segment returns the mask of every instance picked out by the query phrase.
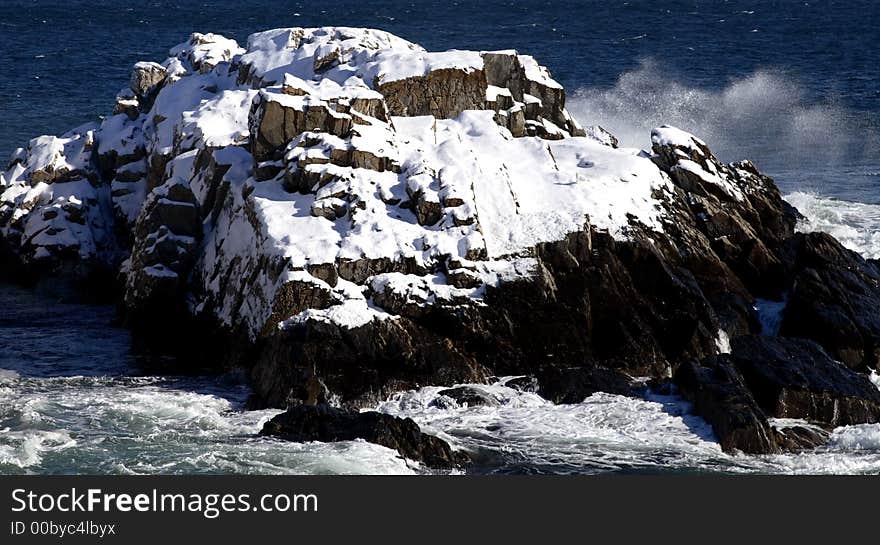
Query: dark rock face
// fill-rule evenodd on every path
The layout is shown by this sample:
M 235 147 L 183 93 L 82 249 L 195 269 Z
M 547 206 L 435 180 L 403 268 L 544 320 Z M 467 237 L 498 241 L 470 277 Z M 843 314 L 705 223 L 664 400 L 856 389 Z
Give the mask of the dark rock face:
M 737 450 L 749 453 L 767 453 L 808 448 L 824 442 L 828 436 L 813 427 L 799 427 L 771 430 L 767 417 L 804 419 L 817 424 L 821 428 L 880 421 L 880 392 L 866 377 L 833 360 L 815 343 L 808 340 L 747 336 L 732 340 L 732 353 L 683 364 L 676 373 L 675 381 L 684 395 L 694 403 L 696 411 L 712 425 L 725 451 Z
M 807 340 L 757 337 L 747 336 L 734 339 L 732 343 L 732 362 L 741 373 L 761 408 L 770 416 L 782 418 L 801 418 L 836 426 L 880 421 L 880 392 L 865 375 L 853 371 L 829 357 L 827 353 L 815 343 Z
M 778 452 L 780 450 L 766 416 L 758 405 L 738 370 L 724 357 L 715 357 L 699 362 L 689 362 L 682 365 L 675 374 L 675 381 L 684 395 L 694 403 L 695 411 L 710 423 L 723 449 L 728 452 L 738 450 L 743 452 L 757 454 Z
M 619 371 L 602 367 L 583 367 L 565 368 L 551 367 L 539 371 L 537 378 L 539 386 L 537 393 L 549 401 L 566 404 L 579 403 L 596 392 L 604 392 L 622 395 L 634 395 L 634 389 L 631 379 Z
M 827 443 L 831 433 L 822 428 L 814 425 L 791 425 L 777 428 L 773 428 L 774 437 L 777 444 L 783 451 L 800 451 L 812 449 Z
M 328 405 L 308 406 L 293 406 L 266 423 L 260 435 L 275 436 L 295 442 L 318 441 L 329 442 L 361 439 L 397 450 L 403 457 L 422 462 L 431 467 L 440 468 L 451 468 L 466 462 L 466 456 L 452 451 L 447 443 L 436 437 L 423 434 L 414 421 L 376 412 L 361 412 L 333 408 Z
M 405 319 L 373 323 L 365 327 L 349 329 L 331 324 L 312 324 L 278 333 L 261 342 L 257 350 L 259 355 L 251 373 L 254 388 L 264 405 L 280 407 L 298 403 L 314 404 L 328 402 L 330 395 L 338 395 L 346 406 L 363 408 L 373 406 L 397 391 L 429 384 L 446 384 L 483 382 L 489 376 L 484 367 L 471 356 L 458 349 L 449 339 L 443 338 Z
M 875 261 L 868 261 L 843 247 L 830 235 L 822 233 L 799 234 L 793 241 L 794 267 L 792 286 L 780 331 L 781 335 L 809 338 L 818 342 L 834 357 L 853 369 L 880 368 L 880 274 L 880 268 Z

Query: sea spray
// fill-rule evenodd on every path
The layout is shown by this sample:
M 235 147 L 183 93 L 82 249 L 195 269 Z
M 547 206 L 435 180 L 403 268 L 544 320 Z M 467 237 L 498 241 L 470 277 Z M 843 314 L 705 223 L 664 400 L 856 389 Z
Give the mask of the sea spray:
M 643 58 L 637 69 L 622 73 L 613 87 L 598 88 L 588 87 L 577 90 L 568 102 L 569 109 L 582 122 L 588 124 L 598 123 L 616 135 L 624 146 L 650 148 L 650 128 L 665 124 L 673 125 L 689 131 L 712 143 L 713 149 L 723 160 L 753 159 L 764 169 L 784 168 L 796 163 L 801 169 L 807 164 L 850 164 L 876 159 L 880 150 L 880 124 L 872 116 L 853 111 L 841 105 L 832 97 L 816 101 L 808 97 L 808 88 L 792 75 L 780 70 L 758 70 L 745 77 L 734 79 L 721 88 L 688 85 L 665 65 L 652 58 Z

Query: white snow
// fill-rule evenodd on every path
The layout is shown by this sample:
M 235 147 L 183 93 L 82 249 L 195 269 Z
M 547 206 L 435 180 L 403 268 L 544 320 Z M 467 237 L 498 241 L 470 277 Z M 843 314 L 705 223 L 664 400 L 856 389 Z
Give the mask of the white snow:
M 697 150 L 697 153 L 702 154 L 700 146 L 706 147 L 705 142 L 685 131 L 675 127 L 665 125 L 656 128 L 652 131 L 651 138 L 652 143 L 661 146 L 668 146 L 679 147 L 691 150 Z
M 730 340 L 728 334 L 722 329 L 718 329 L 717 335 L 715 343 L 719 354 L 727 354 L 731 353 L 731 349 Z

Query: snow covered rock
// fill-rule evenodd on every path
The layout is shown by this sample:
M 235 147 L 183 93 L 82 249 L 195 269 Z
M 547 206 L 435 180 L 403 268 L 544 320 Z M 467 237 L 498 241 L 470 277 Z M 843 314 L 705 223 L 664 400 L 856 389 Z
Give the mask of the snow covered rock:
M 665 126 L 652 131 L 654 159 L 660 168 L 669 173 L 674 183 L 687 193 L 689 207 L 698 220 L 698 228 L 711 241 L 712 251 L 733 270 L 752 292 L 760 296 L 777 297 L 786 282 L 784 266 L 779 257 L 783 243 L 793 235 L 798 213 L 782 199 L 772 179 L 761 174 L 753 164 L 747 161 L 726 165 L 721 163 L 702 140 L 679 129 Z
M 110 196 L 101 190 L 101 179 L 92 160 L 95 144 L 96 124 L 87 124 L 60 137 L 44 136 L 32 139 L 26 150 L 17 151 L 4 175 L 5 186 L 0 188 L 0 230 L 7 246 L 16 254 L 23 265 L 39 270 L 63 269 L 67 273 L 83 273 L 92 267 L 101 267 L 115 253 L 115 242 L 112 235 L 113 223 L 107 216 Z
M 0 201 L 0 256 L 23 268 L 23 274 L 86 277 L 100 270 L 117 276 L 128 319 L 140 339 L 176 353 L 194 365 L 249 366 L 258 400 L 269 405 L 332 403 L 365 407 L 402 388 L 481 381 L 492 375 L 534 375 L 546 396 L 569 402 L 594 389 L 629 391 L 629 376 L 668 377 L 685 362 L 714 357 L 725 339 L 759 332 L 754 297 L 781 299 L 793 288 L 795 210 L 783 202 L 774 183 L 750 163 L 722 164 L 703 141 L 681 130 L 664 126 L 653 131 L 651 152 L 620 148 L 615 137 L 600 127 L 582 128 L 565 110 L 565 91 L 535 59 L 512 51 L 430 51 L 388 33 L 369 29 L 329 27 L 277 29 L 251 35 L 245 47 L 216 34 L 194 34 L 160 63 L 138 63 L 107 118 L 58 137 L 39 137 L 14 155 L 2 177 Z M 848 292 L 880 289 L 867 282 L 841 285 Z
M 137 98 L 144 99 L 156 93 L 167 77 L 167 70 L 161 65 L 154 62 L 139 62 L 134 67 L 131 73 L 130 80 L 130 88 Z

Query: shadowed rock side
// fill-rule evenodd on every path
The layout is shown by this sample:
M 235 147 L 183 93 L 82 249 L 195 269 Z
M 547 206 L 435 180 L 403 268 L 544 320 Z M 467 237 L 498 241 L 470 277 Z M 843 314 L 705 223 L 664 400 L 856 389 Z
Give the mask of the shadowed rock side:
M 485 381 L 494 376 L 524 375 L 514 383 L 558 403 L 576 403 L 597 390 L 638 396 L 632 376 L 674 381 L 714 428 L 724 449 L 758 453 L 809 447 L 825 439 L 828 426 L 876 421 L 876 391 L 865 376 L 880 359 L 880 269 L 825 235 L 795 233 L 799 213 L 783 201 L 774 182 L 748 161 L 723 165 L 702 140 L 671 126 L 653 130 L 651 151 L 625 149 L 601 126 L 581 128 L 565 109 L 565 91 L 535 59 L 512 51 L 429 51 L 383 31 L 329 27 L 281 29 L 253 34 L 244 47 L 217 34 L 194 34 L 161 63 L 138 63 L 111 116 L 61 135 L 35 138 L 15 153 L 3 174 L 0 201 L 0 259 L 19 279 L 81 280 L 117 275 L 115 286 L 138 346 L 179 368 L 245 366 L 251 374 L 255 405 L 370 407 L 401 389 Z M 786 301 L 779 338 L 762 337 L 755 298 Z M 448 397 L 472 403 L 492 403 L 457 388 Z M 350 413 L 333 413 L 334 421 L 352 420 Z
M 362 412 L 334 408 L 327 405 L 293 407 L 275 417 L 266 423 L 261 431 L 261 435 L 274 436 L 297 442 L 320 441 L 325 442 L 348 441 L 360 439 L 396 450 L 405 458 L 421 462 L 433 468 L 453 468 L 468 461 L 464 454 L 452 451 L 447 443 L 436 437 L 422 433 L 414 421 L 372 411 Z
M 857 373 L 831 358 L 819 345 L 808 340 L 743 336 L 732 340 L 732 353 L 715 356 L 696 362 L 687 362 L 678 368 L 674 380 L 684 395 L 693 401 L 697 411 L 712 425 L 724 450 L 736 449 L 752 453 L 771 453 L 814 446 L 827 439 L 820 429 L 860 423 L 874 423 L 880 421 L 880 392 L 865 375 Z M 803 419 L 820 426 L 819 432 L 803 425 L 796 429 L 772 429 L 768 418 Z

